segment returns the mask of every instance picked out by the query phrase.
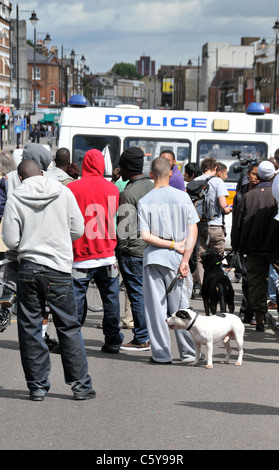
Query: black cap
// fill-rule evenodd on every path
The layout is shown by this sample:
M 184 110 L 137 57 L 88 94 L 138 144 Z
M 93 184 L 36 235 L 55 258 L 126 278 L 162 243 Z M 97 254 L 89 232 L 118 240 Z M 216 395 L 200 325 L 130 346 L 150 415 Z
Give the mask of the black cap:
M 119 167 L 122 168 L 128 172 L 128 173 L 136 175 L 137 174 L 142 174 L 143 169 L 143 165 L 144 153 L 139 147 L 131 147 L 122 152 L 119 162 Z

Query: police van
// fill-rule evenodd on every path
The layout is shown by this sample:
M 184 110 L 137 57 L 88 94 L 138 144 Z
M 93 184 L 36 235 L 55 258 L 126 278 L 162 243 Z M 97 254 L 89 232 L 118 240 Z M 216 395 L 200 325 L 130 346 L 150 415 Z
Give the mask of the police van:
M 223 162 L 229 170 L 226 185 L 229 193 L 228 204 L 232 204 L 237 181 L 241 170 L 245 168 L 250 161 L 273 157 L 275 151 L 279 146 L 279 115 L 266 113 L 263 105 L 259 103 L 251 103 L 247 109 L 246 113 L 235 113 L 140 109 L 136 107 L 119 107 L 112 108 L 87 106 L 86 99 L 80 95 L 74 95 L 69 101 L 69 106 L 63 109 L 60 121 L 58 148 L 65 147 L 70 150 L 72 161 L 77 164 L 80 169 L 85 152 L 90 149 L 96 148 L 103 152 L 106 166 L 105 176 L 109 177 L 113 169 L 117 167 L 120 155 L 124 149 L 134 146 L 141 147 L 145 154 L 144 171 L 149 173 L 151 161 L 159 155 L 161 151 L 167 148 L 174 151 L 178 165 L 183 173 L 185 165 L 189 162 L 201 163 L 204 158 L 212 156 L 218 161 Z M 226 222 L 229 234 L 230 218 L 226 216 Z

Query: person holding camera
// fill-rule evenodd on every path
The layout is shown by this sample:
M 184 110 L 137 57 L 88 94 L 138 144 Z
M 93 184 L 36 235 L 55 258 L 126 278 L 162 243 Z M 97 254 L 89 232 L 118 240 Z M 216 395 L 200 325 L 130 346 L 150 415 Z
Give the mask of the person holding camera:
M 270 264 L 274 267 L 277 273 L 279 273 L 279 251 L 278 247 L 279 225 L 275 217 L 277 213 L 277 204 L 272 192 L 272 183 L 275 173 L 275 166 L 269 161 L 265 160 L 260 163 L 257 171 L 259 183 L 252 191 L 248 191 L 242 199 L 235 212 L 232 226 L 231 237 L 231 242 L 233 250 L 247 255 L 247 275 L 249 298 L 249 302 L 251 315 L 255 314 L 256 326 L 256 331 L 264 332 L 265 318 L 267 308 L 268 278 Z

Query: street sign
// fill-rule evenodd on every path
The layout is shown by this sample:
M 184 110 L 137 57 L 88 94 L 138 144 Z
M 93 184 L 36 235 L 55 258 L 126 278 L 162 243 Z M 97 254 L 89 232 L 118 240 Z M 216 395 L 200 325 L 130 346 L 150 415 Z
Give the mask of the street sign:
M 20 132 L 21 134 L 21 129 L 22 131 L 21 126 L 15 126 L 15 132 L 19 134 Z

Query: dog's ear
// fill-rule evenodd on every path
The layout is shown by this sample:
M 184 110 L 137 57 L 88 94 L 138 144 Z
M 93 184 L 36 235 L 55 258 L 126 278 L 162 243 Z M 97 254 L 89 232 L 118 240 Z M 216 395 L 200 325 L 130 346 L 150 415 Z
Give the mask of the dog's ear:
M 184 319 L 189 319 L 190 317 L 189 313 L 185 310 L 178 310 L 175 315 L 176 315 L 176 317 Z

